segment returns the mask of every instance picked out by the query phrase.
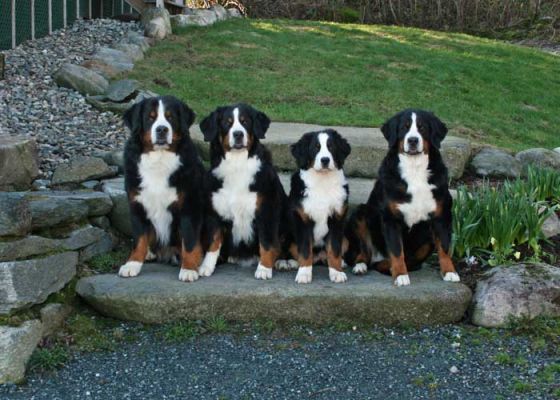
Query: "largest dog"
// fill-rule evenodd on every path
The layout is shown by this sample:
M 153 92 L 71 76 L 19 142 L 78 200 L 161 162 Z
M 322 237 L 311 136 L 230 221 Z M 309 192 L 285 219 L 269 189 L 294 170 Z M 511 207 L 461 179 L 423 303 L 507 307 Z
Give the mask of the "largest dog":
M 447 133 L 447 127 L 432 113 L 420 110 L 406 110 L 394 116 L 383 125 L 382 131 L 389 144 L 389 150 L 379 170 L 379 176 L 367 203 L 358 207 L 347 225 L 346 234 L 349 240 L 349 248 L 345 256 L 346 263 L 354 266 L 354 273 L 361 274 L 366 272 L 369 264 L 374 264 L 379 271 L 392 274 L 396 286 L 410 285 L 408 271 L 420 268 L 422 262 L 436 249 L 442 276 L 445 281 L 457 282 L 459 278 L 449 254 L 452 230 L 452 200 L 448 188 L 448 173 L 439 151 L 441 143 Z
M 123 277 L 133 277 L 139 274 L 144 262 L 153 249 L 156 253 L 170 248 L 181 256 L 181 267 L 179 279 L 183 281 L 195 281 L 198 277 L 198 269 L 202 256 L 202 247 L 199 239 L 203 222 L 204 196 L 203 188 L 204 168 L 189 135 L 189 129 L 195 118 L 193 111 L 184 103 L 171 96 L 149 98 L 131 107 L 124 115 L 124 121 L 131 133 L 125 147 L 125 186 L 129 201 L 134 243 L 134 247 L 127 262 L 120 268 L 119 275 Z
M 200 271 L 202 276 L 211 276 L 221 254 L 224 260 L 246 262 L 259 256 L 259 261 L 255 274 L 256 279 L 271 279 L 272 269 L 280 252 L 280 225 L 287 197 L 273 166 L 270 152 L 260 143 L 270 125 L 270 120 L 265 114 L 246 104 L 238 104 L 230 106 L 219 107 L 201 122 L 200 127 L 204 135 L 205 140 L 210 142 L 211 170 L 208 177 L 210 197 L 208 201 L 210 209 L 205 231 L 210 243 Z

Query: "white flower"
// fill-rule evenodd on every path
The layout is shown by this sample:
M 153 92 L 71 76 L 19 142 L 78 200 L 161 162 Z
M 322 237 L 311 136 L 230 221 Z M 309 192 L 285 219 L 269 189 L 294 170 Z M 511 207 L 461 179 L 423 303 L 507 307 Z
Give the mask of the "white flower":
M 493 236 L 490 241 L 492 246 L 495 246 L 496 242 L 497 242 L 495 238 Z
M 521 253 L 518 251 L 514 253 L 514 256 L 516 260 L 519 260 L 521 256 Z

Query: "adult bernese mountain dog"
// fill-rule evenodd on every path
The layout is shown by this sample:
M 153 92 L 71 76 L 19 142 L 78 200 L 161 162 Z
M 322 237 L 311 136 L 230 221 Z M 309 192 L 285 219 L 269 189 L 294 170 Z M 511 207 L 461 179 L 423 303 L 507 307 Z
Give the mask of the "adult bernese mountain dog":
M 310 283 L 312 279 L 312 268 L 314 260 L 328 263 L 330 281 L 337 283 L 345 282 L 348 278 L 342 269 L 342 258 L 345 246 L 344 239 L 344 223 L 347 210 L 349 191 L 343 168 L 344 162 L 350 153 L 351 148 L 347 141 L 335 130 L 329 129 L 321 131 L 305 133 L 299 141 L 290 147 L 299 170 L 292 175 L 289 199 L 289 208 L 291 224 L 291 236 L 295 242 L 290 251 L 293 257 L 297 259 L 299 266 L 296 278 L 296 283 Z
M 408 271 L 418 270 L 429 255 L 437 251 L 442 277 L 444 281 L 458 282 L 459 278 L 449 254 L 452 230 L 452 199 L 448 189 L 448 173 L 439 151 L 441 143 L 447 133 L 447 128 L 435 115 L 427 111 L 408 109 L 397 114 L 388 120 L 381 129 L 389 144 L 389 150 L 379 170 L 379 177 L 366 204 L 359 206 L 350 219 L 345 232 L 350 245 L 345 257 L 347 264 L 354 266 L 353 273 L 365 274 L 369 264 L 374 264 L 378 271 L 392 274 L 396 286 L 410 285 Z
M 157 254 L 170 252 L 180 256 L 181 264 L 179 280 L 192 282 L 198 279 L 198 270 L 203 254 L 200 238 L 201 229 L 203 225 L 204 201 L 203 183 L 205 170 L 189 134 L 189 129 L 196 115 L 186 104 L 171 96 L 163 96 L 146 99 L 134 105 L 124 113 L 124 121 L 131 134 L 125 146 L 124 158 L 125 162 L 125 188 L 128 196 L 133 233 L 134 247 L 127 261 L 119 270 L 119 275 L 123 277 L 133 277 L 139 274 L 145 260 L 154 257 L 152 250 Z
M 263 113 L 246 104 L 238 104 L 218 108 L 200 123 L 200 127 L 206 141 L 210 142 L 210 159 L 211 165 L 208 179 L 211 209 L 208 214 L 205 232 L 209 245 L 199 273 L 204 276 L 211 276 L 221 254 L 223 261 L 251 264 L 259 257 L 255 278 L 264 280 L 272 278 L 272 269 L 280 252 L 280 229 L 282 216 L 285 212 L 287 197 L 272 162 L 271 154 L 260 141 L 264 138 L 270 124 L 269 118 Z

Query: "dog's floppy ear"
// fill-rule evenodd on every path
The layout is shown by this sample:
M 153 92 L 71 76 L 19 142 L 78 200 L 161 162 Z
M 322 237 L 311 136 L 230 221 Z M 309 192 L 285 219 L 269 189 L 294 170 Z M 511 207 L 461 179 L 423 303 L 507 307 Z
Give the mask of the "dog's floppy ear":
M 254 110 L 253 125 L 253 133 L 257 138 L 262 139 L 265 137 L 265 134 L 268 129 L 270 125 L 270 120 L 266 114 L 257 110 Z
M 399 123 L 402 113 L 399 113 L 387 120 L 381 128 L 382 133 L 389 144 L 389 148 L 392 148 L 398 141 L 398 127 Z
M 184 134 L 188 133 L 189 129 L 194 122 L 196 116 L 193 110 L 184 102 L 180 101 L 180 124 L 181 130 Z
M 342 167 L 345 160 L 351 152 L 351 146 L 344 137 L 342 137 L 336 130 L 331 130 L 333 140 L 334 138 L 334 142 L 336 149 L 337 163 L 339 167 Z
M 126 127 L 130 130 L 132 134 L 136 134 L 141 128 L 143 122 L 141 113 L 145 103 L 147 99 L 145 99 L 140 102 L 136 103 L 129 108 L 124 114 L 123 119 Z
M 218 108 L 200 122 L 200 128 L 204 136 L 204 140 L 208 142 L 213 141 L 216 137 L 218 133 L 218 123 L 219 125 L 218 119 L 221 112 L 221 108 Z
M 311 140 L 313 136 L 312 131 L 303 135 L 299 140 L 299 141 L 295 143 L 290 146 L 291 152 L 296 161 L 298 168 L 303 169 L 307 168 L 308 166 L 309 148 Z
M 432 145 L 434 145 L 438 150 L 440 147 L 442 142 L 446 136 L 448 129 L 444 123 L 440 119 L 430 112 L 428 115 L 430 126 L 431 135 L 430 140 Z

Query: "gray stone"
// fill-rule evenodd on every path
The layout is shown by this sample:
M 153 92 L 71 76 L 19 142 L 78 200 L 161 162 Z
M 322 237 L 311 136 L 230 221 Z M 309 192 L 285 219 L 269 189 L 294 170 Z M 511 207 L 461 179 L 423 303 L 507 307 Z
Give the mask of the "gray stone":
M 71 314 L 72 310 L 70 306 L 64 304 L 54 303 L 50 303 L 43 307 L 40 311 L 41 320 L 42 324 L 42 337 L 47 337 L 52 335 L 56 333 L 60 330 L 63 325 L 66 318 Z
M 471 162 L 471 166 L 478 175 L 485 177 L 517 178 L 521 175 L 522 169 L 521 163 L 513 156 L 501 150 L 492 148 L 483 148 L 479 153 L 474 156 Z
M 0 326 L 0 384 L 13 383 L 21 383 L 25 377 L 25 371 L 27 363 L 33 352 L 41 339 L 42 328 L 40 320 L 25 321 L 20 327 Z
M 81 65 L 82 67 L 87 68 L 99 74 L 108 80 L 115 78 L 121 71 L 121 70 L 104 62 L 100 60 L 85 60 Z
M 163 39 L 172 33 L 170 18 L 169 12 L 164 8 L 153 7 L 145 10 L 142 15 L 141 20 L 144 27 L 144 34 L 145 36 L 159 40 Z
M 545 168 L 550 168 L 560 170 L 560 154 L 552 150 L 541 148 L 533 148 L 535 149 L 530 149 L 519 152 L 515 157 L 522 165 L 525 170 L 529 165 Z
M 75 275 L 78 256 L 78 252 L 67 252 L 32 260 L 4 262 L 0 263 L 0 315 L 10 313 L 45 301 L 49 295 L 62 289 Z
M 228 8 L 227 10 L 229 18 L 241 18 L 242 16 L 241 12 L 236 8 Z
M 56 169 L 53 175 L 51 184 L 54 186 L 62 186 L 69 185 L 74 186 L 81 182 L 89 180 L 106 178 L 114 176 L 113 170 L 100 158 L 83 156 L 78 156 L 68 163 L 59 165 Z
M 14 193 L 0 192 L 0 236 L 23 236 L 31 231 L 32 221 L 32 216 L 30 207 L 28 201 L 22 193 Z
M 36 143 L 34 140 L 23 137 L 15 136 L 0 135 L 0 191 L 28 190 L 32 182 L 38 175 L 38 156 Z
M 560 147 L 558 147 L 553 150 L 554 151 L 560 154 Z
M 135 44 L 123 42 L 122 42 L 115 45 L 115 49 L 118 50 L 125 52 L 133 61 L 134 62 L 139 61 L 144 59 L 144 55 L 143 51 L 141 47 Z
M 208 9 L 214 12 L 216 16 L 219 21 L 228 19 L 228 11 L 222 6 L 218 4 L 217 4 Z
M 96 180 L 89 180 L 91 181 L 86 181 L 81 183 L 81 186 L 85 189 L 91 190 L 95 190 L 100 184 L 100 181 Z
M 132 236 L 132 228 L 130 218 L 130 213 L 128 199 L 124 186 L 124 177 L 120 177 L 104 181 L 102 187 L 103 192 L 109 195 L 114 205 L 109 216 L 112 227 L 124 234 L 128 236 Z
M 30 193 L 26 195 L 30 201 L 38 201 L 39 199 L 63 202 L 78 202 L 84 204 L 87 208 L 87 216 L 90 217 L 102 216 L 107 214 L 111 211 L 113 204 L 110 197 L 106 194 L 102 192 L 84 190 L 82 191 L 50 191 L 37 194 Z
M 108 217 L 104 216 L 99 216 L 101 217 L 94 217 L 89 220 L 92 225 L 99 228 L 104 229 L 102 230 L 108 231 L 111 227 L 111 223 Z
M 229 265 L 219 266 L 212 277 L 189 284 L 178 281 L 178 269 L 167 266 L 147 264 L 139 277 L 126 279 L 113 274 L 99 275 L 81 279 L 76 286 L 77 293 L 96 309 L 106 315 L 121 319 L 157 323 L 186 319 L 206 319 L 216 315 L 223 315 L 227 320 L 250 321 L 262 319 L 293 323 L 298 322 L 328 325 L 338 321 L 369 324 L 392 325 L 405 324 L 418 326 L 451 323 L 462 319 L 471 299 L 471 291 L 465 285 L 443 282 L 435 270 L 426 268 L 420 271 L 411 273 L 412 286 L 401 288 L 393 286 L 391 278 L 375 272 L 360 277 L 349 274 L 348 283 L 334 284 L 329 281 L 327 267 L 314 267 L 313 283 L 306 285 L 299 285 L 294 282 L 295 272 L 275 272 L 271 280 L 259 281 L 254 278 L 254 269 Z
M 195 9 L 192 14 L 184 15 L 175 15 L 171 18 L 171 22 L 174 28 L 176 27 L 197 26 L 208 26 L 213 24 L 218 21 L 216 13 L 210 10 L 206 9 Z
M 15 261 L 43 255 L 63 252 L 68 251 L 80 251 L 80 261 L 85 261 L 96 255 L 110 251 L 113 247 L 113 240 L 110 234 L 98 227 L 88 226 L 77 229 L 60 238 L 51 238 L 33 235 L 20 239 L 0 242 L 0 261 Z
M 508 266 L 502 266 L 494 268 L 488 273 L 486 277 L 478 282 L 473 299 L 473 305 L 472 320 L 473 324 L 486 327 L 506 327 L 512 318 L 528 317 L 533 318 L 541 315 L 552 316 L 560 316 L 560 305 L 557 301 L 560 297 L 560 269 L 546 264 L 519 264 Z
M 139 90 L 137 96 L 133 99 L 129 101 L 125 102 L 115 102 L 108 100 L 105 95 L 97 96 L 87 96 L 86 101 L 96 108 L 102 111 L 108 111 L 119 114 L 123 113 L 127 110 L 133 105 L 147 98 L 158 96 L 153 92 L 145 90 Z
M 376 128 L 332 127 L 340 132 L 352 146 L 352 152 L 344 165 L 347 176 L 364 177 L 377 177 L 379 167 L 388 150 L 388 145 L 380 130 Z M 298 140 L 306 132 L 326 129 L 322 126 L 296 123 L 281 123 L 273 122 L 270 127 L 263 142 L 272 152 L 274 164 L 281 170 L 292 171 L 296 165 L 290 150 L 290 145 Z M 461 177 L 472 152 L 472 147 L 468 140 L 448 135 L 442 144 L 442 156 L 449 170 L 450 177 L 456 179 Z M 208 145 L 204 141 L 198 125 L 194 125 L 191 129 L 191 135 L 194 141 L 201 150 L 202 157 L 208 160 Z
M 33 190 L 40 191 L 44 191 L 49 189 L 51 183 L 50 180 L 40 179 L 36 179 L 38 180 L 33 181 L 32 186 Z
M 86 95 L 96 95 L 104 93 L 110 83 L 101 75 L 94 71 L 84 67 L 71 64 L 64 64 L 54 75 L 53 77 L 55 81 L 59 86 L 69 88 L 75 90 L 80 93 Z
M 108 165 L 112 166 L 116 166 L 119 168 L 119 172 L 123 172 L 124 170 L 124 151 L 122 150 L 117 150 L 110 152 L 106 152 L 103 156 L 103 158 Z
M 556 214 L 556 213 L 552 212 L 550 216 L 547 218 L 543 224 L 542 229 L 543 234 L 547 239 L 555 236 L 560 235 L 560 220 Z
M 134 32 L 129 32 L 123 41 L 126 42 L 137 45 L 138 46 L 145 52 L 146 51 L 150 48 L 151 44 L 151 43 L 150 39 L 138 33 Z
M 112 70 L 117 71 L 117 73 L 125 72 L 129 71 L 133 69 L 134 65 L 133 61 L 128 54 L 122 51 L 105 47 L 100 47 L 92 56 L 92 60 L 96 60 L 101 62 L 109 66 Z M 99 94 L 103 93 L 104 91 L 100 93 Z
M 107 90 L 105 95 L 108 100 L 116 102 L 123 102 L 131 100 L 138 94 L 139 84 L 136 80 L 127 79 L 113 82 L 111 84 Z

